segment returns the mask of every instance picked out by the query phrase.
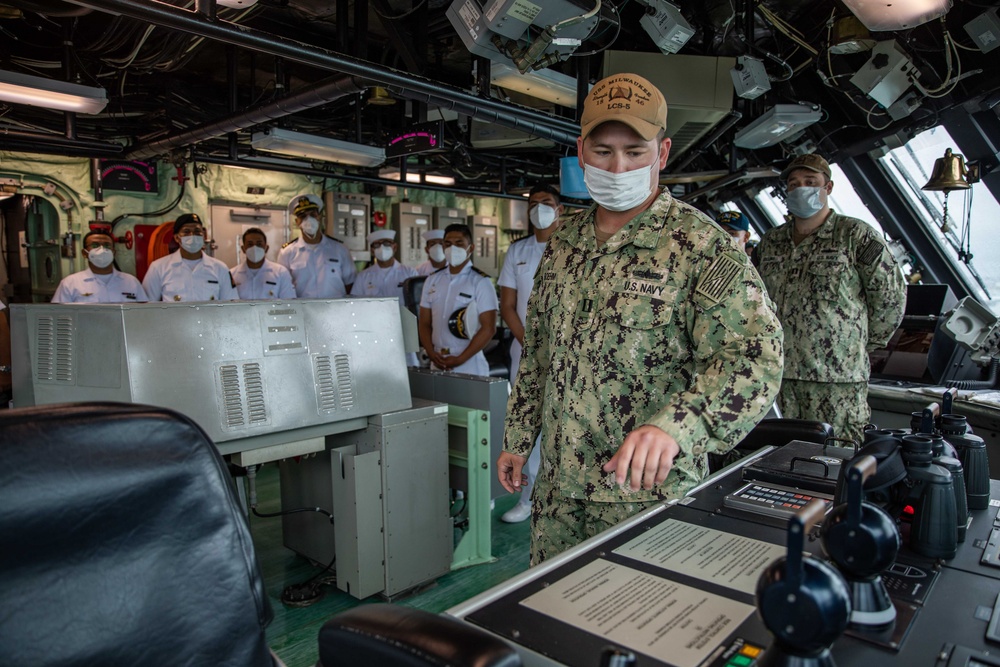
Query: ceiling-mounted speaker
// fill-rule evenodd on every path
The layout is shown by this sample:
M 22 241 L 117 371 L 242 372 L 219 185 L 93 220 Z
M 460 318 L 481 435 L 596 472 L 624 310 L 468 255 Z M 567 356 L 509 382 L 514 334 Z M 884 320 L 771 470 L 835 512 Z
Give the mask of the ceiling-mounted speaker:
M 370 89 L 369 96 L 366 104 L 378 106 L 385 106 L 394 105 L 397 101 L 385 87 L 377 86 Z

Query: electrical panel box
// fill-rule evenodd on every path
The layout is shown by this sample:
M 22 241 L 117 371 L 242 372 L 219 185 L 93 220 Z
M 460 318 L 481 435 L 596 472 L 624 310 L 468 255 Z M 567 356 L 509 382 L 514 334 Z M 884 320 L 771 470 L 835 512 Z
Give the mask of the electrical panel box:
M 987 53 L 1000 46 L 1000 18 L 998 18 L 998 10 L 995 6 L 966 24 L 964 28 L 966 32 L 983 53 Z
M 369 256 L 366 237 L 369 231 L 371 204 L 370 195 L 326 191 L 324 195 L 324 205 L 326 212 L 327 233 L 343 243 L 351 253 L 352 259 L 356 262 L 368 262 Z
M 500 225 L 502 229 L 516 231 L 527 231 L 529 227 L 528 206 L 528 202 L 526 198 L 520 199 L 507 199 L 502 201 L 500 212 Z
M 510 61 L 509 57 L 498 48 L 494 41 L 519 43 L 524 48 L 530 38 L 529 27 L 536 26 L 538 32 L 568 19 L 581 17 L 593 8 L 593 3 L 585 0 L 549 0 L 533 3 L 522 0 L 454 0 L 445 12 L 447 17 L 469 51 L 476 55 L 500 61 Z M 595 15 L 576 23 L 569 23 L 559 28 L 555 38 L 539 56 L 558 54 L 562 60 L 571 55 L 580 43 L 592 33 L 599 21 L 599 16 Z
M 665 54 L 673 54 L 678 52 L 690 39 L 694 34 L 694 30 L 681 13 L 679 9 L 670 3 L 654 0 L 649 3 L 649 11 L 641 17 L 640 24 L 651 38 L 657 47 Z
M 461 208 L 441 207 L 440 206 L 433 209 L 433 229 L 444 230 L 449 224 L 468 224 L 468 214 L 466 210 Z
M 498 250 L 499 232 L 498 218 L 492 216 L 476 215 L 469 215 L 468 223 L 472 230 L 475 249 L 473 260 L 473 265 L 477 268 L 493 278 L 497 278 L 499 274 L 499 254 Z
M 426 260 L 424 245 L 423 233 L 431 228 L 431 223 L 433 210 L 431 206 L 402 202 L 392 204 L 389 226 L 397 232 L 397 241 L 399 248 L 399 259 L 401 263 L 412 268 L 416 268 Z
M 755 99 L 771 89 L 770 81 L 763 63 L 760 59 L 747 56 L 741 56 L 736 59 L 738 64 L 730 70 L 736 94 L 740 97 L 746 99 Z
M 888 108 L 901 97 L 920 74 L 908 56 L 900 47 L 895 40 L 879 41 L 872 51 L 872 55 L 868 62 L 851 78 L 850 82 L 883 107 Z

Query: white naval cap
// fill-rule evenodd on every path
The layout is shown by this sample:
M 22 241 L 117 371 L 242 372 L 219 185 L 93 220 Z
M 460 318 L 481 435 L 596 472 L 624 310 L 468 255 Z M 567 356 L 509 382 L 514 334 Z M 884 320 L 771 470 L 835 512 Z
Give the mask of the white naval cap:
M 438 229 L 434 229 L 432 230 L 428 230 L 423 233 L 423 237 L 425 242 L 435 240 L 442 240 L 445 234 L 444 230 Z
M 367 235 L 367 244 L 370 245 L 374 242 L 384 240 L 395 241 L 396 231 L 389 229 L 384 229 L 380 230 L 374 231 Z

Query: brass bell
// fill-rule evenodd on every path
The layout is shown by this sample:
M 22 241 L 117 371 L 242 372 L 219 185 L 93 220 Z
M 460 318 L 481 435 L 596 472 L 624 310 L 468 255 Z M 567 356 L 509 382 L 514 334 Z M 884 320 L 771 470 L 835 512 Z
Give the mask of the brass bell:
M 953 154 L 952 149 L 948 148 L 942 158 L 936 159 L 929 182 L 921 188 L 926 191 L 939 191 L 948 192 L 961 189 L 967 189 L 971 187 L 966 178 L 969 172 L 965 167 L 964 158 L 961 154 Z

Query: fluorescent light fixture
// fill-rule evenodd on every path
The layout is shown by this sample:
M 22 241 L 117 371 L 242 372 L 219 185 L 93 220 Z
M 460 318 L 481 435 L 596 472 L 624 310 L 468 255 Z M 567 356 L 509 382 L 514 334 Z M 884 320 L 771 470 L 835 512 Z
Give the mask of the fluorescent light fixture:
M 425 183 L 447 186 L 455 186 L 455 178 L 433 174 L 425 174 L 422 180 L 421 173 L 409 172 L 405 175 L 407 183 L 412 183 L 416 184 Z M 383 169 L 378 173 L 381 178 L 400 181 L 400 173 L 398 169 Z
M 909 29 L 940 17 L 947 13 L 952 6 L 952 0 L 844 0 L 844 5 L 871 31 L 892 31 Z
M 520 92 L 526 95 L 554 103 L 569 108 L 577 108 L 577 79 L 550 69 L 542 69 L 521 74 L 516 67 L 500 62 L 493 61 L 491 65 L 491 84 Z
M 86 86 L 18 73 L 0 70 L 0 100 L 18 104 L 23 104 L 59 110 L 88 114 L 99 114 L 108 103 L 106 92 L 103 88 Z
M 773 145 L 785 140 L 822 118 L 822 112 L 819 108 L 798 104 L 776 104 L 754 121 L 736 133 L 733 142 L 736 146 L 747 149 L 757 149 Z
M 254 149 L 315 160 L 334 162 L 353 166 L 372 167 L 385 163 L 385 152 L 384 148 L 346 142 L 330 138 L 302 133 L 279 128 L 270 129 L 252 134 L 251 143 Z

